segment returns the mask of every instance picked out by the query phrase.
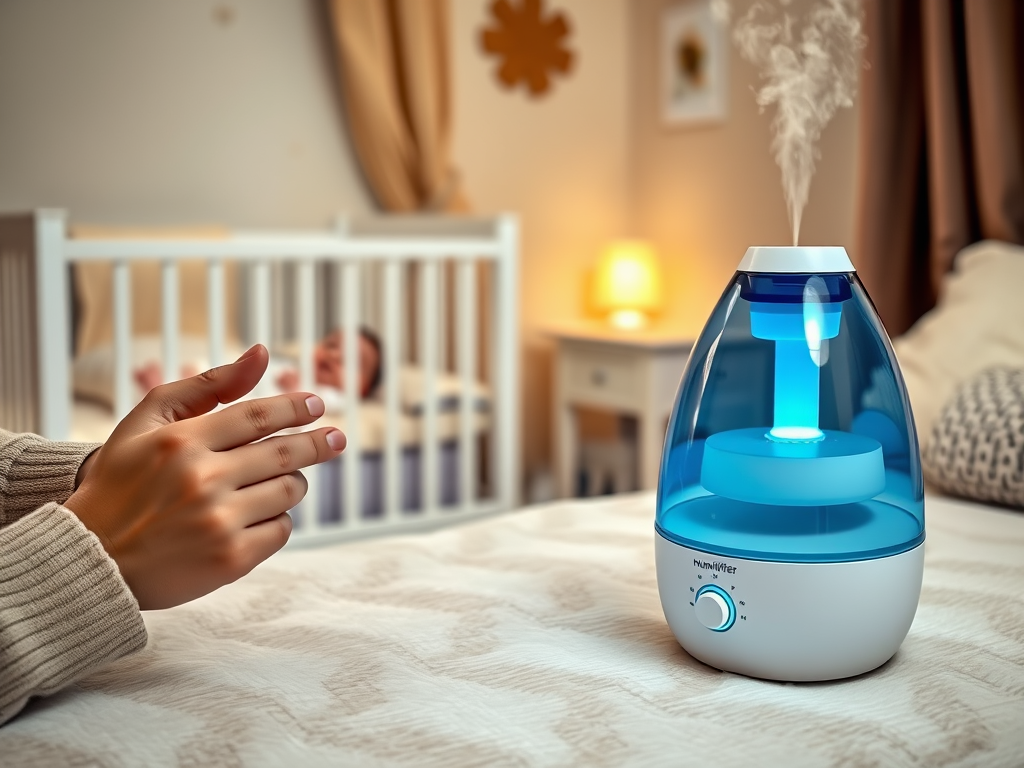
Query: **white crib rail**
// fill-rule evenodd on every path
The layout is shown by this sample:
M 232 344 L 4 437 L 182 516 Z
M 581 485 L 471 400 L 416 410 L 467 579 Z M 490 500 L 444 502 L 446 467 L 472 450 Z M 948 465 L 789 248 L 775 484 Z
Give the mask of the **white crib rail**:
M 178 264 L 172 260 L 164 260 L 161 266 L 161 290 L 163 371 L 166 380 L 175 380 L 180 378 L 180 371 L 178 343 L 180 325 L 179 320 L 179 303 Z
M 500 257 L 494 261 L 494 278 L 492 282 L 493 324 L 495 331 L 490 344 L 493 361 L 494 381 L 500 384 L 503 393 L 495 398 L 496 420 L 493 442 L 495 457 L 491 466 L 497 469 L 498 502 L 502 509 L 514 508 L 519 502 L 518 480 L 520 476 L 519 401 L 519 385 L 518 299 L 519 295 L 518 270 L 518 224 L 513 216 L 499 216 L 496 226 Z
M 476 292 L 477 272 L 473 263 L 466 261 L 458 264 L 456 286 L 458 306 L 456 316 L 458 324 L 457 359 L 463 397 L 460 401 L 460 465 L 459 469 L 460 485 L 460 496 L 464 510 L 469 511 L 477 496 L 476 469 L 477 447 L 474 428 L 477 409 L 475 386 L 478 378 L 477 373 Z
M 396 524 L 401 514 L 402 486 L 400 432 L 400 383 L 398 373 L 402 358 L 402 325 L 405 319 L 402 310 L 402 298 L 404 286 L 403 276 L 404 266 L 398 259 L 386 262 L 384 274 L 384 331 L 382 355 L 385 415 L 384 484 L 384 510 L 385 524 Z
M 219 259 L 211 259 L 207 264 L 207 270 L 208 302 L 207 309 L 209 328 L 208 349 L 210 367 L 216 367 L 225 363 L 225 346 L 226 326 L 224 292 L 224 262 Z
M 425 448 L 421 465 L 421 502 L 426 516 L 433 517 L 438 514 L 438 489 L 437 485 L 438 463 L 437 436 L 438 432 L 437 383 L 440 325 L 438 315 L 438 263 L 431 259 L 420 264 L 419 277 L 418 327 L 420 331 L 418 341 L 418 362 L 423 374 L 422 444 Z
M 63 211 L 39 211 L 35 218 L 35 275 L 39 386 L 36 431 L 58 440 L 70 435 L 69 331 L 67 264 L 97 260 L 112 261 L 116 414 L 121 418 L 131 408 L 131 262 L 149 260 L 161 263 L 161 322 L 164 372 L 175 379 L 179 368 L 179 261 L 198 258 L 206 261 L 209 359 L 213 366 L 225 362 L 226 337 L 225 260 L 246 264 L 250 339 L 269 345 L 275 340 L 271 315 L 280 294 L 272 277 L 272 263 L 294 265 L 294 324 L 300 387 L 314 389 L 313 349 L 327 317 L 339 320 L 344 336 L 344 422 L 348 443 L 340 471 L 344 508 L 341 520 L 320 520 L 318 496 L 323 490 L 317 468 L 306 471 L 310 486 L 291 541 L 297 545 L 352 538 L 385 531 L 434 527 L 445 522 L 512 508 L 519 502 L 519 404 L 517 310 L 517 225 L 513 216 L 460 220 L 389 217 L 346 223 L 335 231 L 242 233 L 220 239 L 68 239 Z M 365 323 L 382 336 L 384 429 L 382 514 L 374 518 L 362 515 L 363 480 L 358 461 L 364 444 L 359 409 L 359 328 Z M 405 339 L 414 320 L 416 361 L 423 373 L 418 509 L 406 509 L 403 502 L 414 490 L 403 488 L 403 416 L 399 374 L 410 346 Z M 456 374 L 462 386 L 457 416 L 458 504 L 442 504 L 439 482 L 441 461 L 438 383 L 441 372 Z M 491 349 L 483 371 L 491 390 L 488 450 L 481 455 L 477 390 L 482 323 Z M 335 264 L 333 292 L 341 307 L 317 307 L 325 288 L 316 282 L 321 264 Z M 491 291 L 482 305 L 477 271 L 484 265 L 492 270 Z M 486 484 L 480 474 L 482 457 L 487 459 Z M 409 293 L 411 273 L 415 275 L 415 296 Z
M 307 392 L 315 388 L 315 375 L 313 355 L 316 324 L 315 319 L 315 283 L 316 265 L 313 259 L 304 259 L 298 264 L 297 299 L 295 306 L 297 314 L 299 387 Z M 303 506 L 304 510 L 299 528 L 309 536 L 315 536 L 319 530 L 320 522 L 315 510 L 319 509 L 320 497 L 320 477 L 319 466 L 306 469 L 305 475 L 309 484 Z
M 339 273 L 340 284 L 338 294 L 341 298 L 342 310 L 342 332 L 344 336 L 344 413 L 347 439 L 346 456 L 342 458 L 344 494 L 346 517 L 345 524 L 355 530 L 362 526 L 364 519 L 361 513 L 362 496 L 360 462 L 354 459 L 361 456 L 361 422 L 359 409 L 360 395 L 359 387 L 360 377 L 359 343 L 360 275 L 358 262 L 345 261 Z
M 66 263 L 62 256 L 65 240 L 65 213 L 58 210 L 43 210 L 36 213 L 35 249 L 36 269 L 37 342 L 39 366 L 38 432 L 43 435 L 65 437 L 70 431 L 71 399 L 69 355 L 70 345 L 67 309 L 70 296 Z
M 115 390 L 114 411 L 116 418 L 121 421 L 132 408 L 131 371 L 130 367 L 131 323 L 132 318 L 130 284 L 131 280 L 129 262 L 123 258 L 114 262 L 113 271 L 113 310 L 114 386 Z

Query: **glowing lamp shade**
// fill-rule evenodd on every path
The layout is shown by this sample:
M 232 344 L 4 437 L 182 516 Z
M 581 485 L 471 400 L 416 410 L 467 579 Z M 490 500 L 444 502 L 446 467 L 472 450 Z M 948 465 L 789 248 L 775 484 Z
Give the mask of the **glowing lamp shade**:
M 607 318 L 612 325 L 621 328 L 638 328 L 646 325 L 650 317 L 661 311 L 662 299 L 660 272 L 656 256 L 651 245 L 643 241 L 631 240 L 614 241 L 606 248 L 596 268 L 593 285 L 592 303 L 596 311 Z

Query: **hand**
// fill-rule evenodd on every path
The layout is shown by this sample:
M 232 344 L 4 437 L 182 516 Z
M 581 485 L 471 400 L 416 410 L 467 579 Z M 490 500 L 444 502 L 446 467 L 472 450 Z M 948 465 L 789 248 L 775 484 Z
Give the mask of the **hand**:
M 237 361 L 192 378 L 158 386 L 118 425 L 107 442 L 91 456 L 81 484 L 65 505 L 99 538 L 143 609 L 165 608 L 184 603 L 240 578 L 286 543 L 292 527 L 287 511 L 304 497 L 308 485 L 298 469 L 336 457 L 345 448 L 344 434 L 333 428 L 269 437 L 281 429 L 309 425 L 325 412 L 322 400 L 300 392 L 240 403 L 210 414 L 218 404 L 232 402 L 250 391 L 264 374 L 269 360 L 266 348 L 258 344 Z
M 282 371 L 276 379 L 276 383 L 279 389 L 284 392 L 289 392 L 297 390 L 300 384 L 298 371 L 289 368 Z

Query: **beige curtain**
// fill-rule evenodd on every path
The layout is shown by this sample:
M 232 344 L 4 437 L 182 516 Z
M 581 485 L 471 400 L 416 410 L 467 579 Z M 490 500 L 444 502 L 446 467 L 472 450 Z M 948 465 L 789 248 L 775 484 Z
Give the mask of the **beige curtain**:
M 449 56 L 449 9 L 447 0 L 330 0 L 330 14 L 343 100 L 356 156 L 379 207 L 389 212 L 424 212 L 457 213 L 469 210 L 450 156 L 451 96 Z M 417 357 L 416 311 L 416 285 L 418 277 L 414 269 L 409 280 L 409 350 Z M 489 313 L 490 270 L 484 266 L 477 268 L 481 317 Z M 453 365 L 454 336 L 453 307 L 445 308 L 449 358 L 443 363 Z M 486 324 L 479 330 L 481 367 L 490 346 Z M 446 266 L 443 277 L 451 296 L 454 289 L 453 271 Z M 480 373 L 486 379 L 486 367 Z
M 451 104 L 448 52 L 449 11 L 446 0 L 330 0 L 330 15 L 344 102 L 356 154 L 370 187 L 381 208 L 393 212 L 430 211 L 461 211 L 466 207 L 450 157 Z
M 1016 0 L 865 0 L 865 24 L 868 40 L 861 89 L 861 163 L 858 196 L 856 263 L 891 335 L 900 334 L 934 304 L 940 283 L 958 251 L 974 241 L 991 238 L 1024 243 L 1024 4 Z

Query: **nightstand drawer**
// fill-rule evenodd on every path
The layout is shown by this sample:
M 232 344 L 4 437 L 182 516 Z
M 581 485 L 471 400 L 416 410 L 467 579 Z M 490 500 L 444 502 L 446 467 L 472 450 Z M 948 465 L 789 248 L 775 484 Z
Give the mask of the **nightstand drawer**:
M 606 349 L 591 349 L 576 347 L 564 351 L 562 361 L 565 382 L 567 389 L 566 395 L 574 399 L 588 401 L 598 404 L 620 404 L 635 406 L 643 399 L 643 368 L 644 362 L 640 356 Z

